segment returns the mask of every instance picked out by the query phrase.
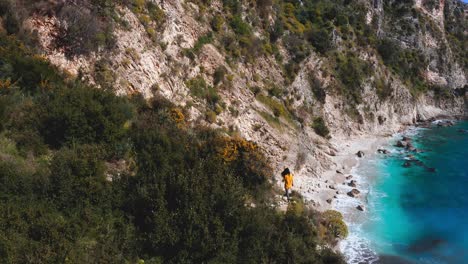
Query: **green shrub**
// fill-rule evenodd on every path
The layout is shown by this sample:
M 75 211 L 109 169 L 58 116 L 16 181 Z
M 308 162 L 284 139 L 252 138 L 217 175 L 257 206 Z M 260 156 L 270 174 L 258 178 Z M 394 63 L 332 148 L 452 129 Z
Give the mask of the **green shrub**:
M 223 0 L 222 2 L 225 9 L 232 14 L 238 14 L 241 10 L 241 2 L 238 0 Z
M 220 97 L 217 92 L 216 88 L 213 87 L 207 84 L 203 77 L 199 76 L 185 82 L 186 85 L 189 89 L 192 95 L 201 99 L 203 99 L 207 101 L 210 107 L 214 109 L 215 105 L 220 101 Z
M 313 120 L 312 127 L 314 129 L 315 133 L 323 137 L 328 138 L 330 133 L 330 132 L 325 122 L 322 117 L 318 117 Z
M 252 32 L 250 25 L 244 22 L 241 16 L 237 15 L 236 14 L 230 21 L 230 25 L 235 34 L 239 36 L 247 36 L 251 34 Z
M 331 243 L 337 239 L 345 239 L 348 235 L 348 229 L 345 223 L 344 223 L 342 214 L 340 212 L 333 210 L 328 210 L 321 214 L 322 221 L 321 219 L 321 223 L 325 228 L 325 233 L 320 235 L 324 236 L 323 238 Z
M 375 82 L 376 92 L 380 100 L 384 100 L 391 96 L 391 95 L 393 91 L 391 85 L 388 83 L 382 78 L 378 78 Z
M 328 31 L 327 28 L 319 28 L 313 27 L 310 31 L 306 32 L 307 36 L 307 38 L 309 41 L 314 47 L 318 52 L 323 54 L 327 52 L 329 50 L 333 48 L 333 44 L 331 41 L 331 32 Z
M 197 42 L 195 43 L 193 48 L 187 49 L 184 50 L 185 55 L 189 57 L 190 59 L 194 59 L 196 55 L 198 55 L 199 54 L 201 49 L 204 45 L 212 42 L 213 40 L 213 36 L 212 32 L 210 32 L 198 38 Z
M 214 81 L 214 85 L 216 85 L 223 82 L 224 81 L 227 70 L 224 66 L 219 66 L 215 71 L 213 77 Z
M 281 99 L 284 93 L 285 93 L 283 89 L 282 89 L 278 86 L 274 84 L 270 84 L 269 86 L 271 86 L 266 90 L 268 90 L 268 94 L 271 96 L 273 96 L 279 99 L 280 97 Z
M 14 36 L 8 36 L 0 32 L 0 80 L 8 80 L 27 93 L 36 93 L 53 87 L 62 85 L 64 83 L 62 77 L 57 72 L 59 70 L 43 57 L 31 52 Z
M 112 67 L 111 62 L 107 59 L 99 59 L 95 64 L 94 75 L 96 83 L 97 84 L 102 88 L 106 90 L 113 91 L 113 88 L 115 84 L 116 78 L 117 78 L 114 70 Z M 131 54 L 136 54 L 137 56 L 136 52 Z
M 155 22 L 158 29 L 161 29 L 165 23 L 166 21 L 166 15 L 162 9 L 157 5 L 153 2 L 149 1 L 147 3 L 147 7 L 149 15 L 151 19 L 151 20 Z
M 212 22 L 211 20 L 211 25 L 212 29 L 216 32 L 220 32 L 222 29 L 225 22 L 223 17 L 220 15 L 215 15 L 213 18 Z
M 257 99 L 265 105 L 269 107 L 275 116 L 275 117 L 279 117 L 284 115 L 286 112 L 286 110 L 283 104 L 279 101 L 270 97 L 263 95 L 262 96 L 261 94 L 257 96 Z
M 313 76 L 312 75 L 309 79 L 309 81 L 311 88 L 313 94 L 318 101 L 323 104 L 325 103 L 326 95 L 326 93 L 323 87 L 323 85 L 319 79 Z

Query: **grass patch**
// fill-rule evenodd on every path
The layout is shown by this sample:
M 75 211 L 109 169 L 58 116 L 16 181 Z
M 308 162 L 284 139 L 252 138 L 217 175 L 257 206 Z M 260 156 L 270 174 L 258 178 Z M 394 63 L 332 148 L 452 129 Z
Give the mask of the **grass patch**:
M 199 76 L 185 82 L 186 85 L 189 89 L 192 95 L 201 99 L 206 100 L 209 104 L 211 108 L 214 108 L 219 101 L 220 101 L 220 97 L 217 92 L 216 88 L 207 84 L 203 77 Z
M 297 124 L 294 122 L 294 118 L 281 101 L 278 100 L 267 96 L 262 94 L 258 94 L 256 97 L 259 102 L 260 102 L 269 108 L 273 112 L 274 118 L 278 119 L 278 122 L 280 121 L 279 119 L 282 118 L 288 123 L 294 127 L 297 128 Z
M 269 125 L 275 128 L 280 131 L 282 131 L 283 127 L 282 129 L 281 123 L 278 117 L 276 117 L 266 112 L 262 111 L 257 111 L 262 117 L 264 119 L 268 122 Z

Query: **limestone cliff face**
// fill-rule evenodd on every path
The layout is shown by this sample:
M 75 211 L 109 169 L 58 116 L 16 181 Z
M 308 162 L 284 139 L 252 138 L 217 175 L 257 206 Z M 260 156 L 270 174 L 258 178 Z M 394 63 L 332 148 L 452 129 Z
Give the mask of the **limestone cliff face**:
M 417 49 L 427 62 L 427 67 L 422 74 L 428 84 L 447 87 L 449 96 L 440 99 L 432 90 L 415 96 L 411 92 L 411 85 L 383 63 L 376 50 L 371 48 L 350 48 L 357 57 L 370 65 L 370 75 L 366 76 L 360 84 L 362 98 L 350 115 L 348 100 L 334 89 L 337 77 L 333 68 L 333 60 L 326 55 L 312 51 L 299 64 L 299 69 L 292 80 L 287 81 L 282 64 L 272 55 L 261 55 L 252 60 L 233 60 L 218 40 L 204 43 L 199 40 L 212 30 L 213 19 L 217 16 L 224 17 L 222 1 L 214 0 L 207 6 L 181 0 L 165 1 L 160 0 L 155 2 L 165 14 L 165 20 L 155 36 L 149 34 L 139 15 L 126 6 L 117 6 L 117 12 L 126 25 L 114 27 L 115 44 L 112 50 L 100 49 L 89 54 L 70 57 L 50 44 L 60 23 L 54 15 L 33 14 L 24 23 L 37 32 L 46 55 L 55 64 L 74 75 L 80 74 L 96 84 L 96 68 L 105 59 L 105 69 L 109 72 L 111 85 L 119 95 L 139 93 L 148 98 L 157 95 L 163 96 L 181 106 L 189 109 L 193 122 L 240 133 L 243 137 L 256 142 L 262 147 L 275 168 L 292 167 L 304 185 L 324 182 L 323 172 L 335 166 L 330 157 L 334 155 L 339 147 L 332 144 L 334 140 L 369 134 L 392 134 L 403 126 L 440 115 L 463 115 L 466 108 L 464 95 L 467 81 L 466 68 L 454 54 L 447 35 L 446 24 L 454 12 L 460 12 L 465 23 L 466 6 L 457 1 L 451 0 L 430 1 L 416 0 L 410 6 L 402 7 L 409 12 L 395 15 L 398 1 L 361 1 L 366 9 L 366 24 L 374 26 L 377 37 L 393 39 L 403 48 Z M 191 90 L 188 81 L 198 77 L 204 79 L 209 86 L 214 86 L 220 98 L 215 109 Z M 331 141 L 316 134 L 311 126 L 314 118 L 319 116 L 323 117 L 331 132 Z M 266 99 L 257 95 L 274 86 L 279 86 L 282 91 L 278 98 Z M 277 47 L 284 63 L 291 59 L 283 41 L 279 39 Z M 381 79 L 389 93 L 384 99 L 378 96 L 375 84 Z M 333 32 L 334 44 L 337 50 L 345 49 L 344 40 Z M 266 37 L 266 31 L 252 23 L 253 34 L 261 39 Z M 312 90 L 312 85 L 319 85 L 325 94 L 324 99 L 319 100 Z M 276 115 L 271 105 L 276 103 L 284 105 L 280 110 L 288 113 Z M 271 11 L 265 20 L 274 25 L 277 14 Z M 241 6 L 247 20 L 248 11 L 252 7 L 245 3 Z M 196 45 L 196 56 L 187 56 L 187 50 L 193 50 Z M 215 79 L 221 68 L 221 81 Z

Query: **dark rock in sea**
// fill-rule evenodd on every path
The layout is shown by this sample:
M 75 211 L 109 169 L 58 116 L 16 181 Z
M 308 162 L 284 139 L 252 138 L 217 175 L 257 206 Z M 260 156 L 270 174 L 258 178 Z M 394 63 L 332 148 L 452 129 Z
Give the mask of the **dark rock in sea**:
M 406 141 L 402 141 L 401 140 L 397 141 L 396 146 L 398 147 L 402 147 L 400 148 L 406 147 L 408 143 Z
M 415 159 L 414 161 L 413 159 L 413 163 L 417 165 L 418 166 L 424 166 L 423 162 L 419 160 Z
M 348 186 L 352 187 L 356 187 L 357 182 L 355 180 L 351 180 L 348 184 Z
M 363 205 L 359 205 L 355 208 L 361 211 L 365 211 L 365 206 Z
M 438 122 L 437 121 L 437 126 L 440 127 L 449 127 L 455 125 L 455 122 L 450 120 L 442 121 L 442 120 Z
M 352 189 L 351 191 L 347 193 L 348 196 L 353 197 L 355 198 L 359 196 L 360 192 L 360 191 L 356 189 Z
M 355 154 L 360 158 L 364 157 L 364 155 L 365 155 L 363 151 L 359 151 Z
M 414 147 L 407 147 L 407 150 L 410 152 L 417 152 L 417 149 Z
M 332 203 L 332 199 L 327 199 L 327 201 L 326 199 L 327 203 L 331 204 Z
M 406 142 L 406 144 L 405 148 L 408 150 L 415 147 L 413 145 L 411 142 L 404 141 L 402 142 Z
M 408 136 L 403 136 L 402 139 L 402 141 L 409 142 L 411 142 L 411 138 L 407 137 Z
M 405 161 L 403 165 L 403 167 L 407 168 L 411 167 L 411 162 L 407 161 Z
M 407 154 L 409 155 L 405 156 L 411 160 L 414 160 L 415 158 L 415 156 L 411 154 Z
M 378 149 L 377 152 L 381 154 L 389 154 L 390 152 L 388 150 L 384 149 Z
M 428 167 L 427 170 L 428 172 L 432 172 L 432 173 L 436 172 L 436 168 Z
M 349 180 L 354 177 L 352 175 L 348 175 L 347 177 L 346 175 L 346 180 Z

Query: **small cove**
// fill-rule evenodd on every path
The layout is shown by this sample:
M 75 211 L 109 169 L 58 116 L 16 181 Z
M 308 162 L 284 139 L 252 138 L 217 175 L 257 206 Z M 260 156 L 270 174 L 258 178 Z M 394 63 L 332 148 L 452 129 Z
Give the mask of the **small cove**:
M 361 200 L 350 198 L 343 198 L 344 201 L 335 205 L 337 209 L 345 212 L 345 218 L 350 230 L 350 235 L 340 246 L 350 263 L 468 263 L 468 132 L 468 122 L 462 121 L 451 127 L 433 127 L 425 129 L 408 130 L 407 134 L 412 138 L 413 145 L 423 152 L 417 153 L 408 153 L 400 148 L 394 147 L 396 140 L 400 139 L 402 135 L 396 135 L 386 148 L 390 150 L 390 155 L 376 154 L 362 160 L 352 171 L 353 176 L 357 179 L 362 196 Z M 368 209 L 364 212 L 356 211 L 355 206 L 363 202 Z M 407 167 L 402 165 L 410 159 L 418 160 Z M 409 154 L 415 156 L 409 158 Z

